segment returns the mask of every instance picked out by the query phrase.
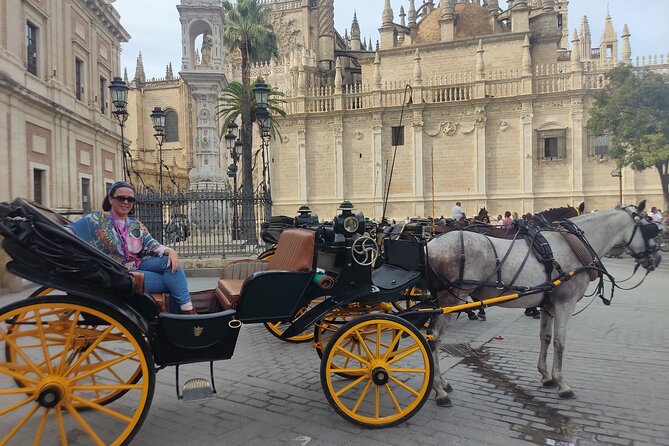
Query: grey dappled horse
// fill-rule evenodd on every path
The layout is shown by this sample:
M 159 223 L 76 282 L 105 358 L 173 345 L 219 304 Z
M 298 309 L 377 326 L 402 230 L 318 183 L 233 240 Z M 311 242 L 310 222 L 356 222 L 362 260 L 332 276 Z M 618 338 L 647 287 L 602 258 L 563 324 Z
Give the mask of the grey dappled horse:
M 496 262 L 509 253 L 501 265 L 501 280 L 508 285 L 518 273 L 514 286 L 534 288 L 548 282 L 547 272 L 544 265 L 532 253 L 528 254 L 529 246 L 523 240 L 515 243 L 508 239 L 494 238 L 468 231 L 451 231 L 430 241 L 427 246 L 428 263 L 435 274 L 438 286 L 432 286 L 433 294 L 437 295 L 440 306 L 444 307 L 462 304 L 473 290 L 472 297 L 478 300 L 513 293 L 493 287 L 477 287 L 471 283 L 493 282 L 497 279 Z M 559 397 L 573 397 L 573 391 L 563 378 L 562 365 L 568 319 L 574 312 L 577 302 L 583 297 L 590 280 L 587 273 L 583 272 L 553 289 L 545 301 L 542 291 L 501 304 L 505 307 L 524 308 L 543 305 L 546 311 L 542 311 L 540 329 L 540 351 L 538 367 L 544 386 L 557 385 Z M 662 260 L 654 240 L 653 224 L 639 217 L 645 205 L 643 200 L 638 206 L 619 206 L 614 209 L 577 216 L 570 219 L 582 231 L 598 257 L 604 255 L 615 246 L 624 246 L 640 265 L 651 272 Z M 433 387 L 438 405 L 451 406 L 451 401 L 447 394 L 451 389 L 446 379 L 442 377 L 439 368 L 438 353 L 441 342 L 445 339 L 447 323 L 451 315 L 440 315 L 432 318 L 430 327 L 435 339 L 431 344 L 435 367 Z M 564 272 L 578 270 L 583 265 L 572 249 L 558 232 L 546 230 L 543 234 L 550 244 L 555 260 Z M 553 337 L 554 355 L 552 371 L 548 370 L 546 362 L 548 348 Z M 552 279 L 557 278 L 558 272 L 553 267 Z M 469 284 L 462 284 L 463 279 Z

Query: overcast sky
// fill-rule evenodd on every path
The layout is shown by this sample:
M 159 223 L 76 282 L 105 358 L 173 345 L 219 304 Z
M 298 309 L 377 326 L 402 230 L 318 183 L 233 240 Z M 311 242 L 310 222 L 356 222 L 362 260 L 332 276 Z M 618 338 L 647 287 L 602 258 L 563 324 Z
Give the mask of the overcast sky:
M 164 77 L 166 65 L 171 61 L 175 74 L 180 70 L 181 50 L 181 34 L 177 8 L 178 0 L 115 0 L 114 5 L 121 15 L 121 23 L 132 37 L 129 43 L 122 45 L 122 67 L 127 67 L 130 79 L 134 76 L 137 56 L 141 50 L 147 78 Z M 633 61 L 638 56 L 664 53 L 666 58 L 669 51 L 669 0 L 570 0 L 569 19 L 570 37 L 574 29 L 579 27 L 582 15 L 588 16 L 592 37 L 593 47 L 598 47 L 608 7 L 615 29 L 620 39 L 624 23 L 629 26 Z M 335 27 L 343 35 L 345 29 L 350 29 L 354 9 L 357 13 L 363 38 L 377 40 L 384 0 L 335 0 Z M 397 23 L 400 5 L 408 9 L 408 0 L 391 0 Z M 506 2 L 501 0 L 500 5 L 505 6 Z M 422 0 L 417 0 L 415 4 L 420 4 Z

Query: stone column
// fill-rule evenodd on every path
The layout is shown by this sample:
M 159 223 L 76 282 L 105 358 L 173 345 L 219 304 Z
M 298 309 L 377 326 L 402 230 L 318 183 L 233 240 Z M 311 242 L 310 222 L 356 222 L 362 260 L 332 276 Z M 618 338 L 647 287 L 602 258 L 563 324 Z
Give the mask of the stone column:
M 486 125 L 487 121 L 486 108 L 486 104 L 475 105 L 475 133 L 476 155 L 475 159 L 476 183 L 476 187 L 475 191 L 477 195 L 487 195 L 487 185 L 486 166 L 487 162 L 486 157 Z
M 414 196 L 416 197 L 415 214 L 419 216 L 425 216 L 425 180 L 424 161 L 423 138 L 423 128 L 424 124 L 423 117 L 423 107 L 413 110 L 412 123 L 414 162 Z
M 333 133 L 336 165 L 335 168 L 335 199 L 340 202 L 344 200 L 344 182 L 345 180 L 343 152 L 343 115 L 334 117 Z
M 533 105 L 531 101 L 527 101 L 522 104 L 520 123 L 521 127 L 520 134 L 520 142 L 522 149 L 521 153 L 523 170 L 522 171 L 522 183 L 524 199 L 523 198 L 522 209 L 524 213 L 530 212 L 534 212 L 533 180 L 534 176 L 534 162 L 535 158 L 533 148 Z
M 372 135 L 371 140 L 373 155 L 374 177 L 374 206 L 373 215 L 380 216 L 383 210 L 383 201 L 386 191 L 385 192 L 386 185 L 385 181 L 386 169 L 383 159 L 382 144 L 382 117 L 381 113 L 374 113 L 372 116 Z
M 306 127 L 306 123 L 305 119 L 298 119 L 297 124 L 297 135 L 298 157 L 298 201 L 304 203 L 308 202 L 307 185 L 307 158 L 306 154 L 307 148 Z
M 572 196 L 575 204 L 577 204 L 584 200 L 583 179 L 583 166 L 584 158 L 589 155 L 585 152 L 587 149 L 587 139 L 584 130 L 583 118 L 584 114 L 583 97 L 579 95 L 571 98 L 571 123 L 572 137 L 571 141 L 572 157 Z

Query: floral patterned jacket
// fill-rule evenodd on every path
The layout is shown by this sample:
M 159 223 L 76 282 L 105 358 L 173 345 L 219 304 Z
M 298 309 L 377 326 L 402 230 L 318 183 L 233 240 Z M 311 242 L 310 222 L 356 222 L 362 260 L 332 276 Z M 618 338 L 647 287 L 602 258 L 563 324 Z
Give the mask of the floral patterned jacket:
M 153 238 L 144 224 L 132 217 L 127 217 L 126 221 L 121 233 L 116 227 L 115 221 L 110 213 L 92 212 L 68 226 L 75 234 L 102 252 L 130 269 L 137 269 L 142 257 L 149 256 L 162 256 L 166 248 Z

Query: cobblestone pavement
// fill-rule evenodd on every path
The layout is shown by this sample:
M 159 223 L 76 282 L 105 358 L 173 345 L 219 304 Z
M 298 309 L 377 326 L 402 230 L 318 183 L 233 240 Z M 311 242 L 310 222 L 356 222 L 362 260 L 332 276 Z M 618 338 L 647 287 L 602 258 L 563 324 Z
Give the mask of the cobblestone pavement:
M 271 336 L 262 325 L 243 326 L 233 359 L 215 363 L 217 398 L 203 402 L 183 403 L 176 399 L 173 367 L 160 371 L 151 410 L 133 444 L 146 445 L 408 445 L 520 445 L 524 444 L 589 445 L 669 445 L 669 295 L 669 266 L 665 264 L 649 276 L 640 287 L 630 291 L 617 291 L 612 305 L 607 307 L 597 298 L 588 308 L 570 321 L 564 364 L 565 377 L 576 393 L 575 399 L 561 400 L 554 388 L 542 388 L 536 368 L 539 347 L 538 320 L 523 316 L 522 310 L 489 308 L 487 321 L 469 321 L 465 316 L 454 322 L 449 345 L 458 346 L 464 357 L 442 353 L 441 366 L 454 388 L 452 408 L 437 407 L 432 396 L 419 412 L 407 422 L 394 428 L 375 430 L 360 428 L 341 419 L 328 404 L 322 391 L 319 376 L 319 358 L 310 345 L 285 343 Z M 632 273 L 632 262 L 628 259 L 607 259 L 606 263 L 619 281 Z M 181 380 L 208 376 L 208 364 L 192 364 L 181 368 Z M 215 279 L 190 279 L 193 290 L 213 286 Z M 639 273 L 629 283 L 633 286 L 643 275 Z M 585 298 L 577 308 L 584 308 L 591 299 Z

